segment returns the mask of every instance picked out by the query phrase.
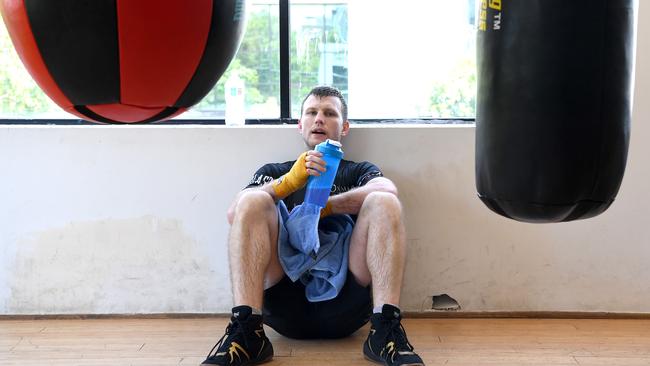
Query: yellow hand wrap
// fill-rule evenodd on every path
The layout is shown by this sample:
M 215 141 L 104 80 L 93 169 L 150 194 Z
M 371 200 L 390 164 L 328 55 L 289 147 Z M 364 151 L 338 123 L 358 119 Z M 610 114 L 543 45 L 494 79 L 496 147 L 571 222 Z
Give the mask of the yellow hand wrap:
M 282 199 L 301 188 L 305 185 L 309 176 L 307 172 L 306 161 L 305 159 L 308 152 L 305 152 L 300 155 L 288 173 L 287 173 L 278 179 L 274 181 L 273 186 L 274 191 L 277 198 Z
M 332 210 L 331 201 L 328 200 L 325 207 L 322 209 L 321 210 L 320 214 L 320 218 L 333 214 Z

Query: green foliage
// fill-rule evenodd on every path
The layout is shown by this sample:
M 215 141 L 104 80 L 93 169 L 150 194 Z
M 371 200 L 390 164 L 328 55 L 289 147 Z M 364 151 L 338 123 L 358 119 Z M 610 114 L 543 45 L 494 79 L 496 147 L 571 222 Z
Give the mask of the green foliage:
M 467 59 L 462 62 L 450 73 L 446 79 L 438 81 L 434 86 L 430 99 L 431 105 L 431 113 L 433 118 L 453 118 L 474 117 L 476 105 L 476 69 L 475 64 L 472 59 Z
M 291 46 L 292 54 L 290 70 L 291 70 L 291 101 L 292 117 L 299 118 L 301 112 L 300 109 L 303 99 L 319 81 L 320 52 L 319 47 L 322 39 L 316 35 L 312 37 L 304 37 L 300 38 L 300 50 L 298 43 L 299 38 L 296 32 L 291 32 Z
M 42 91 L 27 72 L 20 60 L 14 48 L 6 28 L 3 24 L 0 28 L 0 116 L 7 118 L 18 118 L 32 115 L 38 113 L 43 113 L 58 109 Z
M 241 59 L 234 59 L 215 87 L 193 108 L 205 113 L 209 113 L 217 111 L 223 111 L 225 108 L 225 83 L 232 74 L 236 72 L 241 79 L 245 81 L 246 89 L 245 99 L 247 104 L 259 103 L 265 99 L 259 90 L 255 87 L 258 83 L 259 77 L 257 70 L 242 66 Z
M 279 77 L 279 43 L 277 31 L 271 31 L 277 28 L 279 20 L 277 15 L 271 14 L 270 8 L 259 11 L 252 12 L 249 16 L 245 35 L 237 55 L 217 84 L 201 102 L 196 105 L 194 109 L 209 114 L 225 110 L 225 83 L 232 74 L 236 72 L 245 83 L 246 87 L 245 95 L 246 105 L 263 104 L 270 101 L 276 104 L 280 86 Z
M 261 103 L 266 101 L 264 97 L 279 96 L 280 90 L 279 26 L 279 17 L 271 12 L 271 7 L 267 7 L 266 9 L 252 13 L 247 24 L 246 34 L 238 53 L 238 58 L 244 67 L 256 70 L 258 77 L 254 84 L 259 92 L 255 98 L 246 100 L 255 103 Z M 241 77 L 246 72 L 239 72 Z M 248 80 L 244 78 L 249 86 Z
M 277 110 L 279 116 L 280 72 L 278 16 L 268 7 L 251 13 L 248 20 L 246 33 L 236 57 L 215 87 L 194 109 L 208 114 L 225 110 L 224 86 L 229 77 L 235 72 L 245 81 L 246 89 L 246 106 L 266 104 Z M 318 82 L 321 52 L 319 48 L 322 41 L 322 33 L 299 34 L 295 31 L 291 32 L 291 103 L 294 117 L 299 116 L 302 99 Z M 332 32 L 327 35 L 328 39 L 339 39 L 338 33 Z

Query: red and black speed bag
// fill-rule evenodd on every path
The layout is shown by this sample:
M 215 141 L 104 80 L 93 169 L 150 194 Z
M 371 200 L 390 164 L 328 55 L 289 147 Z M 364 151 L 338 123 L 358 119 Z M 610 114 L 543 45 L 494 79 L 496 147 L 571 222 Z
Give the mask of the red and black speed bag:
M 626 164 L 630 131 L 635 18 L 637 0 L 522 0 L 518 1 L 480 0 L 478 43 L 478 89 L 476 127 L 476 184 L 480 199 L 496 213 L 520 221 L 541 223 L 571 221 L 595 216 L 606 210 L 613 202 L 621 184 Z
M 0 9 L 17 52 L 31 75 L 50 98 L 65 110 L 87 120 L 106 123 L 146 123 L 167 119 L 180 114 L 203 98 L 213 87 L 228 66 L 237 51 L 242 39 L 245 25 L 245 0 L 0 0 Z

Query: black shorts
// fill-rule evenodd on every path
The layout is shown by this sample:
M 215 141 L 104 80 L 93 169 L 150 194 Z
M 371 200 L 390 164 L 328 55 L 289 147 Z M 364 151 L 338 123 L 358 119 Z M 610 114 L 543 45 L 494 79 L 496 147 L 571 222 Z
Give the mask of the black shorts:
M 336 298 L 320 302 L 310 302 L 306 299 L 304 286 L 300 281 L 292 282 L 286 275 L 279 283 L 264 291 L 264 304 L 263 308 L 264 322 L 279 333 L 287 337 L 298 339 L 331 338 L 341 338 L 350 335 L 367 323 L 372 312 L 371 287 L 364 287 L 357 283 L 352 274 L 348 272 L 345 284 Z

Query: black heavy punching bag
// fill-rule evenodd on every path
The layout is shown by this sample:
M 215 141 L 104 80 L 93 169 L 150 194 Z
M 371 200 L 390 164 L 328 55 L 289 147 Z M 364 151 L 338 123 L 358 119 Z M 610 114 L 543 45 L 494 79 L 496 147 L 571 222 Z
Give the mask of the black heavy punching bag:
M 476 181 L 479 197 L 492 211 L 516 220 L 530 222 L 561 222 L 592 217 L 601 213 L 611 205 L 620 186 L 626 162 L 629 139 L 631 107 L 631 84 L 633 65 L 634 12 L 638 4 L 632 0 L 482 0 L 479 8 L 478 55 L 478 91 L 476 125 Z

